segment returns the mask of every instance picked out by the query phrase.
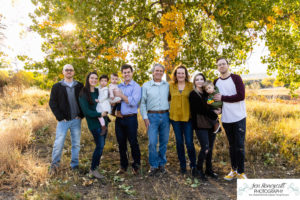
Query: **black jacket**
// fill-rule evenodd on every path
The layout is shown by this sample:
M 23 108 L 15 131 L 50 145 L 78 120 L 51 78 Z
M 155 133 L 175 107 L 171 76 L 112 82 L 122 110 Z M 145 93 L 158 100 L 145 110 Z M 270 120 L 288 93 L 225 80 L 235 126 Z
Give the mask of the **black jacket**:
M 58 121 L 64 120 L 71 120 L 71 114 L 70 107 L 68 99 L 66 87 L 61 84 L 61 82 L 57 82 L 59 83 L 54 84 L 51 90 L 49 105 L 53 113 Z M 80 112 L 78 116 L 82 118 L 84 117 L 84 116 L 80 107 L 79 102 L 79 94 L 82 88 L 83 88 L 83 84 L 79 82 L 76 82 L 78 83 L 74 86 L 75 88 L 75 95 L 76 99 Z
M 203 115 L 213 120 L 216 120 L 218 116 L 207 104 L 207 94 L 202 94 L 201 97 L 193 90 L 193 92 L 192 90 L 189 96 L 190 108 L 190 109 L 192 120 L 192 124 L 194 129 L 198 129 L 197 127 L 197 123 L 196 118 L 197 120 L 197 114 Z

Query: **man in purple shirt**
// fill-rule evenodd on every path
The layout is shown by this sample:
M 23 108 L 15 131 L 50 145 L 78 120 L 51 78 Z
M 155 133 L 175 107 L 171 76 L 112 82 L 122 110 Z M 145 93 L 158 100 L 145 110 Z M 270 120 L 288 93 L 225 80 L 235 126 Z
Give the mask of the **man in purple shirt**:
M 127 148 L 127 140 L 129 141 L 131 149 L 131 153 L 134 161 L 132 165 L 132 170 L 133 174 L 138 174 L 140 163 L 140 151 L 138 142 L 137 137 L 137 131 L 138 125 L 137 116 L 138 108 L 141 97 L 141 88 L 136 82 L 132 80 L 133 70 L 132 66 L 128 64 L 124 64 L 121 68 L 122 75 L 125 82 L 119 85 L 120 91 L 115 90 L 114 92 L 115 96 L 121 98 L 121 111 L 122 117 L 117 117 L 115 124 L 115 130 L 118 143 L 119 144 L 120 162 L 121 167 L 117 172 L 117 174 L 125 173 L 128 167 Z

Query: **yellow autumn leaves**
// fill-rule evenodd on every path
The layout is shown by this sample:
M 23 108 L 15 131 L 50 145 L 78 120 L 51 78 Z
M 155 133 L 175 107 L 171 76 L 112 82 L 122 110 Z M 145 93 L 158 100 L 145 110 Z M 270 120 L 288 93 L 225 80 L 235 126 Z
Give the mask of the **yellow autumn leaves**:
M 106 48 L 108 47 L 105 47 L 101 49 L 97 57 L 99 59 L 103 59 L 103 58 L 110 61 L 110 60 L 118 58 L 119 59 L 125 60 L 126 56 L 127 56 L 128 52 L 125 51 L 120 48 L 112 47 Z
M 185 33 L 184 27 L 185 25 L 185 21 L 182 13 L 177 10 L 175 6 L 172 6 L 170 11 L 162 15 L 160 22 L 161 27 L 155 27 L 154 33 L 158 36 L 162 34 L 164 34 L 164 39 L 166 42 L 168 47 L 165 49 L 164 53 L 165 61 L 164 65 L 168 68 L 169 66 L 170 68 L 172 64 L 175 60 L 182 47 L 182 38 Z M 147 33 L 149 37 L 153 35 L 148 33 Z

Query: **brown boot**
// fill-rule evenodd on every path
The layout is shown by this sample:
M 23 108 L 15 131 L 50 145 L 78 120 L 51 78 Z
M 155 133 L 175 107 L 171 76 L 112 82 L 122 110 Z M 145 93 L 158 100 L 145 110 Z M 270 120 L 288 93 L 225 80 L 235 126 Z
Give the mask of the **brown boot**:
M 221 127 L 218 121 L 214 126 L 213 129 L 213 133 L 217 133 L 221 132 Z
M 116 117 L 121 118 L 123 117 L 120 111 L 117 111 Z
M 101 126 L 101 133 L 100 134 L 101 136 L 106 134 L 107 132 L 107 127 L 105 126 Z

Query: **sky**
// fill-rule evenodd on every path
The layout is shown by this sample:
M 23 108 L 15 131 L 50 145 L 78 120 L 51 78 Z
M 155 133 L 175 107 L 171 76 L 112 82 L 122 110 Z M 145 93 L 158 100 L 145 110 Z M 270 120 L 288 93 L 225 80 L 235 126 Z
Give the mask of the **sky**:
M 3 22 L 7 27 L 4 33 L 6 38 L 2 42 L 3 44 L 0 49 L 6 53 L 12 61 L 12 64 L 15 69 L 22 69 L 22 63 L 16 59 L 16 55 L 27 55 L 37 61 L 42 60 L 45 55 L 41 50 L 42 39 L 36 32 L 30 31 L 28 27 L 32 24 L 31 20 L 28 15 L 29 13 L 34 11 L 35 7 L 30 0 L 0 0 L 0 12 L 4 17 Z M 268 49 L 264 46 L 264 42 L 262 41 L 257 45 L 255 46 L 251 56 L 249 56 L 245 64 L 246 69 L 248 69 L 250 74 L 255 74 L 266 73 L 267 66 L 260 61 L 260 57 L 268 54 Z

